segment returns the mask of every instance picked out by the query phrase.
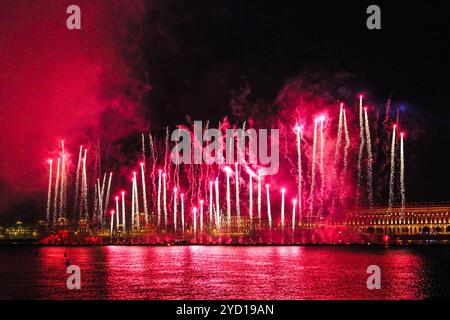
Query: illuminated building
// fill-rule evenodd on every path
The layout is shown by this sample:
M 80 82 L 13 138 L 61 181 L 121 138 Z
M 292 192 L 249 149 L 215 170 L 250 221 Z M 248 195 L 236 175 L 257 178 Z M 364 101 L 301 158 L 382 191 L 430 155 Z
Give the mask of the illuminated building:
M 222 228 L 215 234 L 218 235 L 233 235 L 240 236 L 249 235 L 251 230 L 250 229 L 250 221 L 248 216 L 231 216 L 230 224 L 228 227 L 226 224 L 226 220 L 224 219 L 221 220 L 224 221 Z
M 17 221 L 15 225 L 14 226 L 6 227 L 4 230 L 4 239 L 9 240 L 36 240 L 38 237 L 38 233 L 36 229 L 26 226 L 25 227 L 21 221 Z
M 354 213 L 345 221 L 341 221 L 340 224 L 343 224 L 351 228 L 353 232 L 362 233 L 394 234 L 403 235 L 409 235 L 429 233 L 438 234 L 450 234 L 450 205 L 443 206 L 437 205 L 420 205 L 414 206 L 410 205 L 403 209 L 400 207 L 394 207 L 389 210 L 387 207 L 375 207 L 372 209 L 364 209 Z

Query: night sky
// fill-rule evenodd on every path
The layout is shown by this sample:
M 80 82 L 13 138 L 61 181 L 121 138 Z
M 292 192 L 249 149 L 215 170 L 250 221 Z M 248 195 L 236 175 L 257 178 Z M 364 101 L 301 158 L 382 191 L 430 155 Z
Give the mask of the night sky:
M 393 110 L 400 110 L 400 119 L 407 131 L 407 201 L 450 201 L 450 143 L 449 18 L 443 1 L 299 1 L 292 2 L 268 1 L 126 1 L 44 1 L 2 0 L 0 11 L 0 222 L 17 218 L 31 220 L 43 216 L 47 181 L 47 159 L 54 153 L 58 139 L 65 138 L 74 151 L 83 141 L 97 137 L 123 143 L 135 138 L 134 133 L 146 130 L 157 130 L 185 122 L 187 118 L 217 121 L 232 113 L 230 102 L 232 95 L 244 85 L 251 87 L 250 100 L 274 104 L 278 94 L 288 80 L 315 74 L 330 82 L 335 74 L 352 74 L 352 81 L 348 92 L 367 92 L 376 108 L 383 108 L 391 93 Z M 82 31 L 68 31 L 65 26 L 66 6 L 78 3 L 82 12 Z M 366 7 L 374 3 L 381 7 L 382 30 L 367 30 L 366 25 Z

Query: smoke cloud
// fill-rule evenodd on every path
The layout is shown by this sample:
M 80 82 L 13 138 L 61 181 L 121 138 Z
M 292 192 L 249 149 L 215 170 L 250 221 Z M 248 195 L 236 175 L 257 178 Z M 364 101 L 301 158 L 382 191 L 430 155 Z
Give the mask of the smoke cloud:
M 79 144 L 87 140 L 107 137 L 113 142 L 136 130 L 144 130 L 148 126 L 141 115 L 143 102 L 151 87 L 142 79 L 146 76 L 139 73 L 140 56 L 138 44 L 140 35 L 139 24 L 145 12 L 145 5 L 139 0 L 126 1 L 76 1 L 81 10 L 81 30 L 67 30 L 66 25 L 66 7 L 73 3 L 61 0 L 30 1 L 18 0 L 3 3 L 0 18 L 2 25 L 0 29 L 0 70 L 0 103 L 1 107 L 0 120 L 0 213 L 20 209 L 22 215 L 35 213 L 26 213 L 21 210 L 43 211 L 38 206 L 16 205 L 21 202 L 33 203 L 36 193 L 45 190 L 47 160 L 50 155 L 55 155 L 60 139 L 64 139 L 67 147 L 71 152 L 77 152 Z M 16 207 L 10 207 L 13 202 Z

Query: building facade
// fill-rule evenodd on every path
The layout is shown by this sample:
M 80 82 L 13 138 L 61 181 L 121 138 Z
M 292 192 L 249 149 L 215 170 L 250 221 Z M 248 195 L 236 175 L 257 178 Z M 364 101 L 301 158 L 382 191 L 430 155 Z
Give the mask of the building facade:
M 394 207 L 389 209 L 388 207 L 375 207 L 371 209 L 364 209 L 357 211 L 351 213 L 349 218 L 342 223 L 352 228 L 353 231 L 363 233 L 401 234 L 409 235 L 429 233 L 438 234 L 450 234 L 450 205 L 445 206 L 433 205 L 416 205 L 418 206 Z

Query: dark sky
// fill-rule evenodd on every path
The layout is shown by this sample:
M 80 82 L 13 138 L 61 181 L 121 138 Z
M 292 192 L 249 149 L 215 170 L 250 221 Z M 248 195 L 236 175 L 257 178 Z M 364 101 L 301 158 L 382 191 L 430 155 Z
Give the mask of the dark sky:
M 191 108 L 201 101 L 198 111 L 213 116 L 217 113 L 217 109 L 210 110 L 209 105 L 220 106 L 220 111 L 227 112 L 228 90 L 235 87 L 242 75 L 248 79 L 256 96 L 271 100 L 286 80 L 309 67 L 321 68 L 330 72 L 338 70 L 353 72 L 375 89 L 380 96 L 387 96 L 391 91 L 398 101 L 409 101 L 428 110 L 443 115 L 449 115 L 446 107 L 449 103 L 447 74 L 448 70 L 448 48 L 449 32 L 447 15 L 442 2 L 424 1 L 394 1 L 378 2 L 382 12 L 382 30 L 371 31 L 366 28 L 366 7 L 372 2 L 360 1 L 300 1 L 280 3 L 259 1 L 216 1 L 208 5 L 203 2 L 195 6 L 183 1 L 169 1 L 157 8 L 152 8 L 146 20 L 148 42 L 144 43 L 145 56 L 148 63 L 151 82 L 155 89 L 153 100 L 163 107 L 174 104 L 182 108 L 187 105 Z M 202 91 L 202 87 L 214 91 L 209 94 Z M 155 25 L 162 31 L 155 34 Z M 151 68 L 159 65 L 157 70 Z
M 341 72 L 352 72 L 364 86 L 355 89 L 368 90 L 383 103 L 392 92 L 394 108 L 400 107 L 407 131 L 414 133 L 408 141 L 408 199 L 416 201 L 450 200 L 450 175 L 447 167 L 450 162 L 449 61 L 449 20 L 444 1 L 376 1 L 381 8 L 382 29 L 373 31 L 366 29 L 366 7 L 374 2 L 360 1 L 183 1 L 63 1 L 42 1 L 6 0 L 0 9 L 0 107 L 0 216 L 36 216 L 45 204 L 46 160 L 60 138 L 64 137 L 73 150 L 87 137 L 111 135 L 119 136 L 128 134 L 128 130 L 144 130 L 183 122 L 186 114 L 195 119 L 219 119 L 230 113 L 230 93 L 247 81 L 252 90 L 251 98 L 272 103 L 287 80 L 311 70 L 318 71 L 325 76 Z M 82 31 L 75 32 L 65 29 L 65 8 L 72 3 L 80 4 L 82 12 Z

